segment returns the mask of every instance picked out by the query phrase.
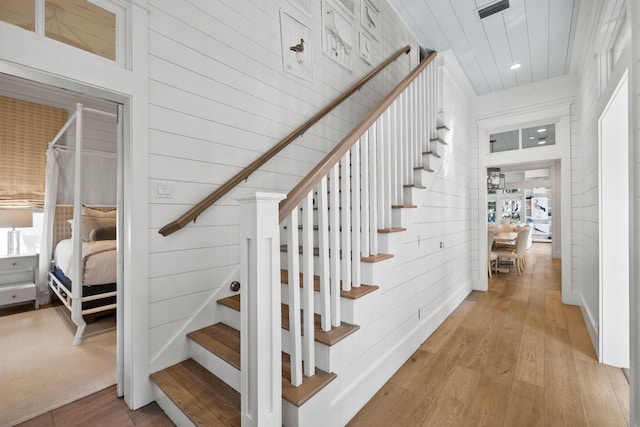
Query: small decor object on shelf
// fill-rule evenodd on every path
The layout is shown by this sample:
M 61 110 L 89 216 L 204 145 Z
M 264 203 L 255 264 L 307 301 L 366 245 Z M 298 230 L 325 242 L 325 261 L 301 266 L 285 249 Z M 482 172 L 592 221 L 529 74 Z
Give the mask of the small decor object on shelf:
M 13 229 L 7 232 L 7 256 L 16 256 L 20 254 L 20 231 L 15 228 L 28 228 L 33 226 L 33 218 L 31 209 L 0 209 L 0 227 L 5 228 L 11 228 Z

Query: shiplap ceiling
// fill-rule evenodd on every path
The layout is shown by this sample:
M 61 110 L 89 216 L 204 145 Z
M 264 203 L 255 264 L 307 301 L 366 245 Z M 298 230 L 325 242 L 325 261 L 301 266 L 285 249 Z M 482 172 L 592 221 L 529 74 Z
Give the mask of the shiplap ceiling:
M 509 0 L 510 8 L 480 20 L 477 10 L 492 4 L 498 0 L 389 0 L 425 48 L 440 51 L 451 49 L 459 61 L 475 91 L 479 95 L 562 75 L 569 73 L 573 42 L 578 15 L 580 0 Z M 516 70 L 511 70 L 510 66 L 515 63 L 523 64 Z

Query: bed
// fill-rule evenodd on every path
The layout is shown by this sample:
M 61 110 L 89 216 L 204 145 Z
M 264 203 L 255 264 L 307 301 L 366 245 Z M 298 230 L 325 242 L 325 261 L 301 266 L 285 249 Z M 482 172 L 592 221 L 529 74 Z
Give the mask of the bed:
M 71 317 L 78 327 L 75 340 L 78 345 L 81 341 L 86 321 L 115 310 L 116 305 L 117 258 L 115 234 L 116 210 L 112 207 L 86 207 L 82 208 L 82 242 L 81 281 L 82 290 L 78 301 L 81 305 L 82 322 Z M 51 289 L 73 315 L 76 302 L 72 297 L 72 290 L 75 285 L 70 278 L 73 274 L 73 233 L 71 225 L 73 214 L 73 205 L 57 205 L 55 210 L 54 227 L 54 255 L 48 282 Z

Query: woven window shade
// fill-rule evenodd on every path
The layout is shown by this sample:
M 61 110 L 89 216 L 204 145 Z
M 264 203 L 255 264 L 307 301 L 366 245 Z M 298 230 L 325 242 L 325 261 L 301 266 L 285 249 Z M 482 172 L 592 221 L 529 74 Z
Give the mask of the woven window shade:
M 67 121 L 67 110 L 56 108 L 12 98 L 0 96 L 0 206 L 30 206 L 43 205 L 44 199 L 46 160 L 45 156 L 48 144 Z

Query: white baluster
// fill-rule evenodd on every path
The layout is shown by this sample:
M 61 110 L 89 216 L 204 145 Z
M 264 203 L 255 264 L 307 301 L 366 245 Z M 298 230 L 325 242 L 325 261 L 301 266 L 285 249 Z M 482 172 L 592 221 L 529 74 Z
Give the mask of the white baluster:
M 378 252 L 378 242 L 377 237 L 379 204 L 378 199 L 378 190 L 383 186 L 379 185 L 377 170 L 379 170 L 378 157 L 378 143 L 379 137 L 382 133 L 381 129 L 383 117 L 382 115 L 374 124 L 369 133 L 370 137 L 369 144 L 369 161 L 370 165 L 369 172 L 369 192 L 370 198 L 369 202 L 370 206 L 369 213 L 369 236 L 370 246 L 369 253 L 376 256 Z
M 379 198 L 379 202 L 382 206 L 382 215 L 380 219 L 380 228 L 388 228 L 390 220 L 389 216 L 391 201 L 394 194 L 392 191 L 392 180 L 394 175 L 395 147 L 395 117 L 393 113 L 395 103 L 389 109 L 389 114 L 388 119 L 385 124 L 385 139 L 382 144 L 382 149 L 385 151 L 382 158 L 384 167 L 384 192 L 381 198 Z
M 317 197 L 318 233 L 319 259 L 320 295 L 320 305 L 321 327 L 322 331 L 329 331 L 331 327 L 330 296 L 330 269 L 329 246 L 329 208 L 327 190 L 327 178 L 325 175 L 321 180 L 318 186 Z
M 361 197 L 361 207 L 360 211 L 361 219 L 361 256 L 368 257 L 370 253 L 369 241 L 370 239 L 370 212 L 371 208 L 370 203 L 369 163 L 370 152 L 369 151 L 369 136 L 373 131 L 375 124 L 366 131 L 361 139 L 360 161 L 361 169 L 361 181 L 360 185 Z
M 351 277 L 347 279 L 351 282 L 349 288 L 353 287 L 360 287 L 361 281 L 361 270 L 360 268 L 361 254 L 360 204 L 361 200 L 360 163 L 360 139 L 354 143 L 351 149 L 351 217 L 351 244 L 352 246 L 350 256 L 351 260 Z
M 330 200 L 329 231 L 330 261 L 331 283 L 330 281 L 331 313 L 331 324 L 334 326 L 340 326 L 340 313 L 335 309 L 339 306 L 340 284 L 340 227 L 339 190 L 339 162 L 330 171 L 329 181 L 330 188 L 329 192 Z
M 340 160 L 341 170 L 341 247 L 341 265 L 342 289 L 348 292 L 351 288 L 351 263 L 350 259 L 351 255 L 351 211 L 350 164 L 350 154 L 349 152 Z
M 302 302 L 303 317 L 302 322 L 304 330 L 302 336 L 302 352 L 304 363 L 304 374 L 309 377 L 315 375 L 315 362 L 314 339 L 315 328 L 314 313 L 314 272 L 313 263 L 314 259 L 313 222 L 313 192 L 310 192 L 302 202 L 302 225 L 303 261 L 302 265 L 303 279 Z
M 300 312 L 301 308 L 300 297 L 300 279 L 298 229 L 298 209 L 296 209 L 288 216 L 287 229 L 287 251 L 288 279 L 289 325 L 290 353 L 291 377 L 291 384 L 295 386 L 302 384 L 302 368 L 301 317 Z

